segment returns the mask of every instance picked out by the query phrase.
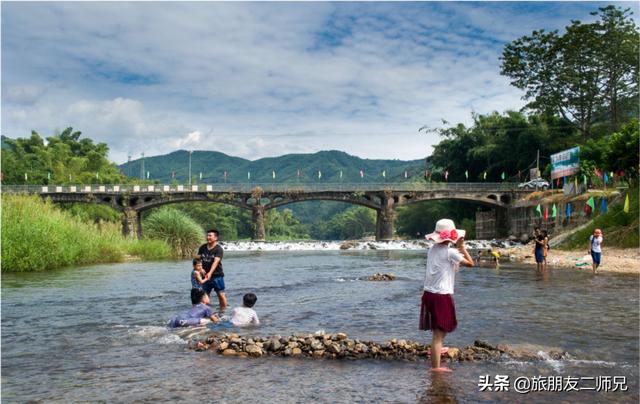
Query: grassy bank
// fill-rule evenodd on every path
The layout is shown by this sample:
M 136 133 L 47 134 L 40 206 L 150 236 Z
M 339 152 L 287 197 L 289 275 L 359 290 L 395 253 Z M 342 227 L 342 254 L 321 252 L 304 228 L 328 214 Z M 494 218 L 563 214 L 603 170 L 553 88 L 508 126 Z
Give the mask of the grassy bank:
M 624 197 L 620 203 L 610 206 L 607 213 L 597 216 L 593 220 L 587 227 L 569 236 L 559 247 L 565 249 L 587 248 L 588 239 L 596 228 L 602 229 L 604 237 L 604 245 L 607 246 L 625 248 L 639 248 L 639 211 L 638 188 L 628 190 L 630 205 L 629 213 L 623 212 L 624 202 Z
M 1 244 L 2 272 L 40 271 L 67 266 L 124 261 L 126 255 L 134 255 L 146 260 L 171 258 L 172 251 L 164 241 L 126 239 L 122 237 L 120 226 L 114 223 L 109 223 L 98 225 L 81 222 L 69 213 L 62 211 L 49 202 L 44 202 L 36 196 L 2 195 L 2 221 Z

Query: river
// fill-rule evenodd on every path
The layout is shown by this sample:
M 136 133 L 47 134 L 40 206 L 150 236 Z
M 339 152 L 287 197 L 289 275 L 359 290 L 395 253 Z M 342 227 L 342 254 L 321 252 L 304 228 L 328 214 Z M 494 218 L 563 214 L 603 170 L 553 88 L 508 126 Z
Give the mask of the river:
M 492 343 L 540 345 L 540 360 L 450 364 L 454 373 L 434 376 L 428 370 L 428 362 L 380 361 L 371 360 L 351 361 L 278 358 L 241 359 L 188 350 L 184 340 L 164 326 L 171 316 L 190 307 L 189 286 L 190 261 L 102 265 L 40 273 L 2 274 L 2 398 L 4 402 L 45 401 L 108 401 L 167 400 L 233 402 L 492 402 L 602 402 L 638 402 L 639 289 L 638 276 L 605 274 L 593 276 L 587 271 L 553 270 L 544 278 L 529 266 L 504 263 L 500 270 L 485 267 L 464 269 L 457 275 L 455 295 L 459 327 L 444 340 L 447 346 L 466 346 L 478 338 Z M 269 336 L 320 331 L 348 333 L 350 337 L 381 342 L 395 337 L 429 343 L 430 334 L 416 330 L 425 261 L 425 251 L 228 251 L 224 259 L 229 304 L 240 305 L 243 293 L 254 292 L 259 297 L 255 307 L 263 324 L 259 328 L 241 330 L 241 334 Z M 535 391 L 524 394 L 513 391 L 516 378 L 532 380 L 539 376 L 567 382 L 577 380 L 555 391 Z M 569 352 L 573 359 L 558 361 L 545 359 L 545 351 L 553 347 Z M 362 279 L 377 272 L 393 272 L 399 278 L 391 282 L 371 282 Z M 500 377 L 508 377 L 508 392 L 495 383 L 490 391 L 481 391 L 480 378 L 487 376 L 485 387 Z M 619 391 L 612 391 L 614 379 Z

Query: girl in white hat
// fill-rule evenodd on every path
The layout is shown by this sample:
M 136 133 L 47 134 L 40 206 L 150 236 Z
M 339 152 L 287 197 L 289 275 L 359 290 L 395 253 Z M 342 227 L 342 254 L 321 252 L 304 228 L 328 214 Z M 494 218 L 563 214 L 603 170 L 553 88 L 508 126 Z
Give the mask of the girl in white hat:
M 451 370 L 440 365 L 440 356 L 446 334 L 455 330 L 457 323 L 453 298 L 455 274 L 460 265 L 473 267 L 473 260 L 464 245 L 465 230 L 457 230 L 453 221 L 449 219 L 441 219 L 436 224 L 435 231 L 424 237 L 436 242 L 429 250 L 428 253 L 423 295 L 421 303 L 420 324 L 420 330 L 431 330 L 433 334 L 431 348 L 431 355 L 432 371 L 445 372 L 450 372 Z M 455 243 L 455 248 L 450 248 L 451 243 Z

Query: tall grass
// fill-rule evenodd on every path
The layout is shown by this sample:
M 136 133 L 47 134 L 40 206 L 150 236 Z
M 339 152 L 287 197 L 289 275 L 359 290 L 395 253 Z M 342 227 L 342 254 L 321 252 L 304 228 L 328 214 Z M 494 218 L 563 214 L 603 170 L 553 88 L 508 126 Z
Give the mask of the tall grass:
M 142 223 L 144 237 L 162 240 L 172 247 L 175 256 L 185 258 L 193 256 L 197 250 L 198 246 L 202 243 L 204 231 L 201 226 L 188 216 L 180 211 L 169 207 L 164 207 L 155 211 L 147 218 Z
M 624 198 L 618 203 L 609 207 L 609 212 L 596 217 L 587 227 L 569 236 L 559 247 L 565 249 L 588 248 L 588 243 L 589 237 L 597 227 L 603 231 L 604 240 L 603 247 L 612 246 L 626 248 L 639 248 L 639 211 L 638 188 L 628 190 L 630 202 L 630 209 L 628 214 L 623 211 L 624 203 Z
M 99 225 L 81 222 L 69 213 L 60 210 L 50 202 L 43 202 L 38 196 L 2 195 L 2 208 L 1 255 L 3 272 L 39 271 L 66 266 L 123 261 L 127 254 L 136 254 L 145 259 L 157 259 L 170 257 L 170 248 L 162 241 L 147 241 L 129 240 L 122 237 L 119 224 L 109 223 Z

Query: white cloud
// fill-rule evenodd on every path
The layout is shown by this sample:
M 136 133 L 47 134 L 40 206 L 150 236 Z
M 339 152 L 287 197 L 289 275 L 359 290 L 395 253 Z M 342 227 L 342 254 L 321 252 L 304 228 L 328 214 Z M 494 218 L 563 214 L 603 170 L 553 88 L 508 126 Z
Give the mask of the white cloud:
M 521 94 L 499 75 L 499 57 L 503 43 L 538 28 L 558 28 L 575 18 L 585 19 L 599 4 L 565 3 L 257 3 L 208 2 L 180 3 L 66 2 L 24 3 L 2 3 L 2 85 L 2 133 L 8 136 L 26 136 L 32 128 L 47 136 L 68 125 L 110 146 L 112 159 L 122 163 L 128 155 L 167 153 L 178 148 L 200 148 L 250 158 L 337 148 L 362 157 L 412 159 L 424 157 L 437 138 L 416 133 L 421 125 L 440 126 L 442 121 L 471 123 L 471 111 L 482 113 L 521 108 Z

